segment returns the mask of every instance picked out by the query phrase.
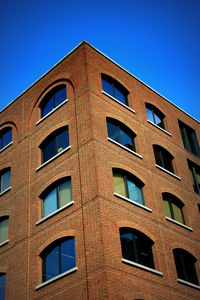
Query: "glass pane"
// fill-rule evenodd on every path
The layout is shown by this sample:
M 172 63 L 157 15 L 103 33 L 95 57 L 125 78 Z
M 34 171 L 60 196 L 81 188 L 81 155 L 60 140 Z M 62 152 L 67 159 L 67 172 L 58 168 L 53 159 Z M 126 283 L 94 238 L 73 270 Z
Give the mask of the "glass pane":
M 44 147 L 43 152 L 43 162 L 45 162 L 49 160 L 51 158 L 57 154 L 56 149 L 56 141 L 54 136 L 53 138 L 50 138 L 52 139 L 48 141 Z
M 3 147 L 3 137 L 0 137 L 0 149 L 4 148 Z
M 58 134 L 56 138 L 57 140 L 57 153 L 61 152 L 63 150 L 69 146 L 69 141 L 68 130 L 65 129 L 65 130 Z
M 46 197 L 44 200 L 44 216 L 42 217 L 45 217 L 52 213 L 58 209 L 57 204 L 57 190 L 56 188 L 50 192 Z
M 163 151 L 162 153 L 163 163 L 163 167 L 169 171 L 173 173 L 174 173 L 172 162 L 172 158 L 166 153 Z
M 61 271 L 62 273 L 75 267 L 76 266 L 75 253 L 75 247 L 74 240 L 73 238 L 63 242 L 61 245 Z
M 181 209 L 175 204 L 173 202 L 172 205 L 174 215 L 174 219 L 179 222 L 183 224 L 184 224 L 182 213 Z
M 5 295 L 6 281 L 6 274 L 2 274 L 1 276 L 0 274 L 0 298 L 1 300 L 5 300 Z
M 113 178 L 114 182 L 114 188 L 115 192 L 123 196 L 127 197 L 127 195 L 125 185 L 125 181 L 123 176 L 119 174 L 114 174 Z
M 108 136 L 112 139 L 119 143 L 120 143 L 119 129 L 118 126 L 117 126 L 114 124 L 108 121 L 107 124 L 108 132 Z
M 136 262 L 136 255 L 133 242 L 133 237 L 132 233 L 121 233 L 120 235 L 121 243 L 122 253 L 122 257 L 128 260 Z
M 124 130 L 120 129 L 121 140 L 121 144 L 130 149 L 134 151 L 135 149 L 134 145 L 133 144 L 133 140 Z
M 141 189 L 137 186 L 136 187 L 135 183 L 128 179 L 127 180 L 127 184 L 128 188 L 129 198 L 130 199 L 140 204 L 143 204 L 143 201 Z
M 194 178 L 193 174 L 192 169 L 188 170 L 190 171 L 191 181 L 192 179 L 192 184 L 194 187 L 195 182 L 194 184 Z
M 53 96 L 49 98 L 45 104 L 41 109 L 41 117 L 43 117 L 49 113 L 54 107 L 54 101 Z
M 162 127 L 161 124 L 162 126 L 162 121 L 154 112 L 155 124 L 156 124 L 161 127 Z
M 148 120 L 152 122 L 153 124 L 154 122 L 153 115 L 152 111 L 148 108 L 146 108 L 147 116 Z
M 114 93 L 115 93 L 114 97 L 122 103 L 126 105 L 127 105 L 126 96 L 126 95 L 122 93 L 119 89 L 115 87 Z
M 47 255 L 45 260 L 46 262 L 45 270 L 43 271 L 46 273 L 42 275 L 45 277 L 45 281 L 46 281 L 60 274 L 59 269 L 59 247 L 57 246 Z
M 166 216 L 170 218 L 172 218 L 172 216 L 170 210 L 169 202 L 166 200 L 162 201 L 164 202 L 164 207 Z
M 4 147 L 9 144 L 12 140 L 12 129 L 10 129 L 4 134 L 3 141 L 4 139 L 3 146 Z
M 143 235 L 136 236 L 135 234 L 134 238 L 137 251 L 137 262 L 148 267 L 153 268 L 155 267 L 154 264 L 152 250 L 152 243 L 150 239 Z
M 154 151 L 156 163 L 158 165 L 164 167 L 164 166 L 161 159 L 162 154 L 158 148 L 154 147 Z
M 8 241 L 8 221 L 9 219 L 7 218 L 1 221 L 0 222 L 0 244 L 6 241 L 7 239 Z
M 103 91 L 104 91 L 110 95 L 113 96 L 113 88 L 111 83 L 103 79 L 102 80 L 102 85 Z
M 59 185 L 59 207 L 61 207 L 72 201 L 71 183 L 71 180 L 68 180 L 64 182 Z
M 66 89 L 65 87 L 61 87 L 60 89 L 56 91 L 55 96 L 55 107 L 62 103 L 65 99 L 66 101 L 67 96 L 66 98 Z
M 1 192 L 2 192 L 8 188 L 10 187 L 10 170 L 6 172 L 3 174 L 2 173 L 1 180 Z

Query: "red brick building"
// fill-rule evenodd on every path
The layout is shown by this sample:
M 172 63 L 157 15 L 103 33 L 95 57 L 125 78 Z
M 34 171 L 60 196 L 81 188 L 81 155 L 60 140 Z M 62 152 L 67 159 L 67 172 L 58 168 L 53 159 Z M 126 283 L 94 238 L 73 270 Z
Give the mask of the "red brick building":
M 120 299 L 200 299 L 200 293 L 200 153 L 198 141 L 200 139 L 199 122 L 163 97 L 86 42 L 82 43 L 3 110 L 0 117 L 0 172 L 1 180 L 0 203 L 0 291 L 1 299 L 49 299 Z

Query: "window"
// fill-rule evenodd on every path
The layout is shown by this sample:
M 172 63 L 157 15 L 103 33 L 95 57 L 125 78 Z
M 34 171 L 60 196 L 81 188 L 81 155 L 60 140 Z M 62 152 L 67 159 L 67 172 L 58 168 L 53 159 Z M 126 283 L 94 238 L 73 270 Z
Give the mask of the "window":
M 65 100 L 67 99 L 66 88 L 66 86 L 64 85 L 59 85 L 52 89 L 44 98 L 42 102 L 40 107 L 41 111 L 41 118 L 48 114 L 50 112 L 59 105 Z
M 131 174 L 122 170 L 114 169 L 113 172 L 114 189 L 115 193 L 116 193 L 129 199 L 140 204 L 144 205 L 143 193 L 142 188 L 144 184 L 137 178 Z
M 149 121 L 164 129 L 165 129 L 164 119 L 165 117 L 163 113 L 154 106 L 152 104 L 146 103 L 146 107 L 147 117 Z
M 128 94 L 129 92 L 118 82 L 114 79 L 107 75 L 103 74 L 102 75 L 102 88 L 104 92 L 105 92 L 116 99 L 122 103 L 127 106 L 129 106 L 128 103 Z
M 52 185 L 46 190 L 42 193 L 41 197 L 42 201 L 42 217 L 45 217 L 51 214 L 60 208 L 72 202 L 71 182 L 71 179 L 66 179 L 58 181 Z
M 2 217 L 0 219 L 0 245 L 7 241 L 8 241 L 8 228 L 9 218 L 6 216 Z
M 183 142 L 184 148 L 195 155 L 200 157 L 200 151 L 198 142 L 195 130 L 194 130 L 187 125 L 180 121 L 179 122 L 178 120 L 180 129 Z
M 12 142 L 12 128 L 8 128 L 10 127 L 3 129 L 0 134 L 0 150 L 1 150 L 5 147 L 10 143 Z
M 182 209 L 184 205 L 183 204 L 180 200 L 173 195 L 168 193 L 163 193 L 164 208 L 165 210 L 166 216 L 174 220 L 183 224 L 185 224 L 184 216 L 183 213 Z
M 172 173 L 174 173 L 173 164 L 172 165 L 173 156 L 165 149 L 160 146 L 156 145 L 153 145 L 154 152 L 156 163 L 156 164 Z
M 5 300 L 5 296 L 6 282 L 6 274 L 4 274 L 0 273 L 0 298 L 1 300 Z
M 107 126 L 108 134 L 109 138 L 132 150 L 136 152 L 135 142 L 134 141 L 135 135 L 130 129 L 120 122 L 110 118 L 107 118 Z
M 10 179 L 11 173 L 10 169 L 5 169 L 1 171 L 0 174 L 0 185 L 1 189 L 0 191 L 1 193 L 8 189 L 10 186 Z
M 69 139 L 68 128 L 64 127 L 54 132 L 44 140 L 40 146 L 40 148 L 42 152 L 42 163 L 46 162 L 57 154 L 61 152 L 66 148 L 69 146 Z
M 128 228 L 120 228 L 120 237 L 121 241 L 122 257 L 125 259 L 150 268 L 154 269 L 155 267 L 154 263 L 152 250 L 153 242 L 152 240 L 141 232 L 134 229 Z
M 188 160 L 188 164 L 191 178 L 194 191 L 198 194 L 200 194 L 200 167 L 192 162 Z
M 188 252 L 185 250 L 177 248 L 178 249 L 174 249 L 173 252 L 176 268 L 178 278 L 183 280 L 194 284 L 199 285 L 195 266 L 196 258 Z
M 75 252 L 75 247 L 74 238 L 72 237 L 68 237 L 70 238 L 60 239 L 56 241 L 51 244 L 46 248 L 43 251 L 40 255 L 42 259 L 42 282 L 48 281 L 49 280 L 55 277 L 60 274 L 64 273 L 76 267 Z

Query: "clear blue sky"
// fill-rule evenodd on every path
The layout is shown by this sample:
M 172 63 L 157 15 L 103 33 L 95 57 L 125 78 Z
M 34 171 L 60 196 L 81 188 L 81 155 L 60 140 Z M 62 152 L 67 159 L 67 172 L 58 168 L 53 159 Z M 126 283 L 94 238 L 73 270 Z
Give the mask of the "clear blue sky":
M 0 110 L 13 100 L 84 39 L 164 96 L 198 120 L 200 115 L 200 0 L 103 0 L 99 1 L 89 0 L 25 0 L 7 0 L 1 2 L 0 13 Z

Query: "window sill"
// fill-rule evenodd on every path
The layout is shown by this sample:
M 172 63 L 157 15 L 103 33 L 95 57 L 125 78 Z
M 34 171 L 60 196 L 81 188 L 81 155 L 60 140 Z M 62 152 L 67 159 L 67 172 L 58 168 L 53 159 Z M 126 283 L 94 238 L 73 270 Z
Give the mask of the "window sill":
M 44 163 L 37 168 L 36 169 L 36 173 L 38 171 L 45 166 L 55 159 L 59 156 L 62 155 L 62 154 L 72 148 L 70 147 L 72 146 L 69 146 L 54 156 Z
M 108 140 L 113 143 L 124 149 L 129 152 L 142 159 L 143 159 L 143 157 L 134 151 L 128 148 L 117 142 L 109 137 L 107 137 L 107 141 Z
M 35 287 L 35 290 L 38 290 L 43 287 L 53 282 L 57 281 L 57 280 L 66 276 L 76 271 L 77 271 L 78 268 L 76 267 L 73 268 L 65 272 L 58 275 L 51 279 L 44 282 L 40 284 Z
M 177 280 L 178 282 L 186 285 L 200 290 L 200 285 L 197 285 L 184 280 L 178 278 Z
M 156 164 L 155 166 L 159 169 L 165 172 L 170 175 L 179 180 L 181 180 L 181 178 L 173 173 L 162 167 Z
M 62 211 L 73 204 L 74 204 L 74 201 L 71 201 L 71 202 L 65 205 L 54 212 L 43 218 L 36 222 L 36 225 L 38 225 L 50 218 Z
M 117 99 L 112 96 L 104 91 L 102 91 L 102 93 L 109 97 L 113 100 L 115 101 L 127 109 L 134 113 L 137 113 L 135 111 L 128 106 L 124 104 Z
M 0 153 L 4 151 L 6 149 L 13 144 L 12 140 L 10 143 L 3 147 L 0 151 Z
M 8 187 L 8 188 L 0 193 L 0 197 L 1 196 L 10 190 L 11 190 L 11 187 Z
M 149 208 L 145 206 L 134 201 L 119 194 L 115 192 L 114 191 L 114 196 L 115 196 L 122 199 L 135 205 L 141 208 L 150 212 L 151 212 L 153 211 Z
M 154 123 L 149 120 L 147 120 L 148 122 L 149 123 L 156 127 L 157 128 L 165 133 L 170 136 L 173 136 L 171 134 L 164 129 L 159 126 L 158 125 Z
M 187 226 L 186 225 L 179 222 L 166 216 L 165 218 L 167 218 L 165 219 L 180 226 L 190 231 L 193 231 L 193 229 Z
M 125 263 L 136 267 L 150 272 L 160 276 L 163 276 L 163 273 L 154 269 L 150 268 L 140 264 L 127 260 L 123 258 L 122 257 L 122 262 L 123 262 Z
M 47 114 L 39 120 L 36 122 L 36 126 L 40 123 L 50 115 L 53 113 L 63 105 L 67 102 L 68 102 L 68 99 L 64 100 L 63 102 L 53 109 Z
M 9 241 L 9 239 L 5 240 L 4 242 L 0 243 L 0 247 L 1 247 L 8 243 Z

